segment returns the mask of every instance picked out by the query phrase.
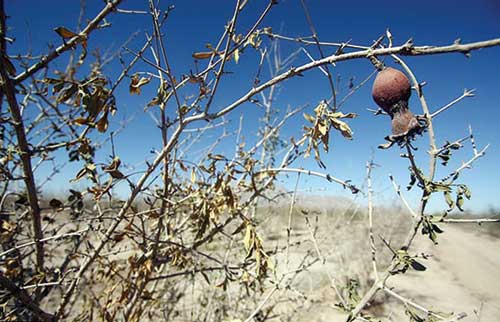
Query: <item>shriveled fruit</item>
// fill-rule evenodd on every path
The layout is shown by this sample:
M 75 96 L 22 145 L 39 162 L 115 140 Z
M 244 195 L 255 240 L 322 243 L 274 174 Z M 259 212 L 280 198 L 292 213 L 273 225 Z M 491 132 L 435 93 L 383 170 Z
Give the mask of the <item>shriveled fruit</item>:
M 419 128 L 419 123 L 413 114 L 409 109 L 408 102 L 411 95 L 411 88 L 410 81 L 404 73 L 391 67 L 387 67 L 378 73 L 373 85 L 372 94 L 374 101 L 392 118 L 392 134 L 395 136 L 399 136 L 407 134 Z

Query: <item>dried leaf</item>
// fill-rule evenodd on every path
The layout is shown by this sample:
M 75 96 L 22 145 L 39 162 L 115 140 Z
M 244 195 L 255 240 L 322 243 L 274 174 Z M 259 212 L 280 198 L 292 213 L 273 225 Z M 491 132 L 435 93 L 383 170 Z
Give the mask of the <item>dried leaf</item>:
M 247 252 L 247 256 L 251 253 L 255 241 L 254 237 L 253 230 L 252 226 L 249 224 L 247 224 L 246 229 L 246 231 L 244 239 L 244 243 L 245 249 Z
M 450 210 L 454 208 L 454 201 L 452 197 L 450 192 L 449 191 L 445 191 L 443 192 L 445 199 L 445 200 Z
M 462 195 L 463 194 L 457 194 L 456 204 L 458 209 L 461 211 L 465 211 L 463 209 L 464 199 Z
M 80 171 L 76 174 L 75 178 L 69 181 L 73 183 L 78 181 L 85 177 L 85 176 L 87 172 L 87 168 L 85 166 L 83 169 L 79 170 Z
M 312 116 L 306 113 L 303 113 L 303 117 L 308 121 L 312 123 L 316 122 L 315 121 L 315 118 Z
M 63 103 L 70 99 L 71 98 L 76 94 L 78 90 L 78 86 L 75 84 L 71 85 L 71 86 L 64 88 L 57 98 L 57 102 L 59 103 Z M 53 91 L 54 93 L 58 92 L 57 87 L 60 85 L 58 84 L 54 86 Z M 64 84 L 62 81 L 60 84 Z
M 225 52 L 220 51 L 222 52 L 209 51 L 211 52 L 196 52 L 192 54 L 192 57 L 195 59 L 208 59 L 212 57 L 214 55 L 221 55 Z
M 52 209 L 61 210 L 63 207 L 64 209 L 64 204 L 59 200 L 54 198 L 55 199 L 51 199 L 49 203 L 50 207 L 54 208 Z
M 234 59 L 236 64 L 238 64 L 240 56 L 239 53 L 239 49 L 236 49 L 234 52 Z
M 107 118 L 107 114 L 106 112 L 96 124 L 96 126 L 99 132 L 102 133 L 106 132 L 109 123 Z
M 263 40 L 259 37 L 259 33 L 258 31 L 251 34 L 248 39 L 244 45 L 245 46 L 250 45 L 254 48 L 257 49 L 260 45 L 262 41 Z
M 60 79 L 56 79 L 47 77 L 40 81 L 46 84 L 57 84 L 63 82 L 64 82 L 64 81 Z
M 346 122 L 341 121 L 335 118 L 331 118 L 332 126 L 336 129 L 340 131 L 342 135 L 348 139 L 352 139 L 352 136 L 353 132 L 352 131 Z
M 191 182 L 193 185 L 196 181 L 196 173 L 194 169 L 194 167 L 191 172 L 191 176 L 190 180 L 191 178 Z
M 381 149 L 388 149 L 395 143 L 393 142 L 389 142 L 385 143 L 378 145 L 378 148 Z
M 147 84 L 151 81 L 151 77 L 147 78 L 145 77 L 139 78 L 138 74 L 136 74 L 131 78 L 131 82 L 129 86 L 129 90 L 130 94 L 135 94 L 139 95 L 141 92 L 141 87 Z
M 118 169 L 121 163 L 121 161 L 119 157 L 115 157 L 111 163 L 111 164 L 105 167 L 103 167 L 103 171 L 110 174 L 111 177 L 115 179 L 121 179 L 125 178 L 125 175 L 120 171 Z
M 72 124 L 78 125 L 82 126 L 80 125 L 87 125 L 89 124 L 89 120 L 87 118 L 79 117 L 81 118 L 77 118 L 72 121 Z
M 58 28 L 54 28 L 54 31 L 60 36 L 64 39 L 69 39 L 79 35 L 75 33 L 64 27 L 56 27 Z

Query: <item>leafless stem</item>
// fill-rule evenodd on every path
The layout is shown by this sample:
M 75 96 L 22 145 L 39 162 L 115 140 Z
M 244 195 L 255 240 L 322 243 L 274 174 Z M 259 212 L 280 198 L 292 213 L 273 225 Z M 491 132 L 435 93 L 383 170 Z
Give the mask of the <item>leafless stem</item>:
M 475 95 L 473 90 L 464 89 L 464 93 L 459 97 L 452 101 L 435 112 L 431 114 L 431 118 L 433 118 L 445 111 L 454 105 L 459 102 L 463 99 L 468 97 L 472 97 Z
M 403 203 L 408 210 L 412 216 L 414 220 L 417 219 L 417 215 L 413 209 L 411 207 L 407 201 L 402 194 L 400 186 L 396 184 L 394 177 L 391 175 L 389 175 L 389 177 L 391 181 L 393 187 Z
M 367 173 L 366 172 L 367 183 L 368 205 L 369 232 L 369 236 L 371 252 L 372 258 L 371 256 L 373 272 L 375 281 L 379 280 L 378 279 L 378 274 L 376 258 L 376 249 L 373 232 L 373 195 L 371 175 L 372 170 L 374 165 L 373 160 L 366 163 Z
M 384 287 L 383 290 L 388 294 L 402 302 L 407 305 L 409 305 L 425 313 L 429 316 L 433 316 L 441 320 L 442 320 L 446 319 L 444 317 L 431 311 L 416 303 L 402 296 L 395 292 L 391 289 L 387 287 Z
M 43 245 L 40 241 L 43 237 L 43 233 L 41 225 L 41 216 L 37 190 L 31 162 L 31 153 L 26 135 L 25 128 L 19 105 L 16 96 L 15 81 L 11 79 L 7 71 L 4 62 L 0 66 L 0 75 L 2 79 L 2 91 L 9 105 L 9 109 L 12 117 L 17 138 L 17 143 L 20 150 L 20 157 L 22 161 L 24 180 L 26 187 L 28 200 L 31 210 L 32 225 L 36 247 L 36 264 L 39 272 L 44 272 L 44 250 Z M 0 59 L 7 55 L 6 43 L 4 39 L 7 31 L 5 22 L 6 16 L 4 10 L 4 5 L 3 0 L 0 3 Z
M 39 240 L 40 243 L 44 243 L 48 241 L 55 240 L 63 239 L 69 237 L 80 236 L 85 232 L 89 230 L 88 228 L 73 232 L 60 234 L 44 238 Z M 1 253 L 0 254 L 0 258 L 1 258 L 17 250 L 36 244 L 36 242 L 28 242 L 23 244 L 17 245 Z
M 319 41 L 319 38 L 313 23 L 309 12 L 304 0 L 301 0 L 301 2 L 306 19 L 308 23 L 310 29 L 312 33 L 312 37 L 315 42 L 321 57 L 321 58 L 325 58 L 324 53 Z M 335 111 L 337 107 L 337 105 L 336 92 L 333 80 L 328 65 L 327 66 L 326 64 L 324 69 L 326 72 L 328 80 L 332 94 L 332 98 L 333 110 Z
M 455 177 L 461 172 L 466 169 L 471 167 L 472 164 L 479 158 L 485 155 L 486 154 L 486 150 L 490 147 L 488 143 L 483 149 L 476 153 L 474 155 L 470 160 L 464 163 L 459 167 L 451 173 L 442 179 L 440 180 L 443 182 L 447 181 Z
M 20 303 L 34 314 L 34 318 L 42 321 L 49 322 L 53 321 L 53 316 L 50 314 L 42 310 L 31 298 L 26 292 L 25 290 L 21 289 L 11 281 L 11 280 L 4 276 L 3 272 L 0 272 L 0 285 L 17 299 L 18 299 Z
M 250 315 L 246 318 L 244 322 L 249 322 L 253 320 L 253 319 L 260 311 L 264 306 L 270 299 L 278 289 L 278 287 L 277 286 L 272 288 Z
M 31 66 L 25 71 L 18 75 L 13 79 L 14 84 L 19 84 L 26 79 L 35 73 L 44 68 L 52 61 L 66 51 L 72 48 L 79 43 L 83 39 L 87 39 L 90 33 L 98 27 L 99 23 L 109 14 L 120 4 L 122 0 L 114 0 L 108 2 L 104 8 L 100 11 L 94 19 L 90 21 L 84 29 L 76 36 L 67 41 L 45 56 L 40 60 L 36 63 Z
M 230 20 L 228 28 L 226 44 L 224 51 L 221 57 L 222 61 L 216 74 L 216 78 L 213 86 L 211 92 L 210 96 L 207 103 L 205 107 L 205 113 L 208 113 L 208 111 L 212 102 L 216 92 L 219 84 L 224 72 L 224 68 L 227 61 L 229 49 L 232 41 L 233 41 L 232 37 L 233 37 L 236 27 L 237 19 L 240 12 L 240 0 L 237 0 L 236 3 L 232 19 Z
M 292 219 L 293 211 L 296 199 L 296 195 L 301 173 L 299 172 L 297 175 L 297 177 L 291 201 L 290 200 L 290 205 L 288 215 L 287 235 L 286 246 L 286 255 L 285 264 L 286 270 L 288 270 L 289 264 L 290 241 L 290 240 L 292 229 L 291 224 L 292 226 Z
M 354 193 L 356 193 L 360 190 L 354 186 L 346 181 L 341 180 L 331 176 L 331 175 L 318 172 L 309 170 L 293 168 L 270 168 L 266 169 L 263 169 L 258 171 L 257 173 L 261 173 L 266 172 L 270 173 L 277 172 L 287 172 L 302 173 L 308 175 L 320 177 L 325 179 L 329 181 L 330 182 L 334 182 L 339 184 L 346 188 L 348 188 Z
M 484 223 L 496 223 L 500 222 L 500 219 L 491 218 L 469 219 L 463 219 L 447 218 L 443 218 L 442 221 L 446 223 L 475 223 L 479 224 Z
M 500 45 L 500 38 L 485 41 L 466 44 L 457 44 L 439 47 L 425 46 L 414 46 L 410 51 L 406 45 L 389 48 L 370 49 L 337 55 L 332 55 L 316 61 L 293 68 L 275 77 L 259 86 L 253 88 L 239 99 L 216 113 L 207 115 L 201 114 L 192 117 L 198 119 L 206 119 L 204 118 L 214 119 L 230 112 L 243 103 L 247 101 L 256 94 L 275 84 L 279 83 L 285 80 L 301 74 L 306 71 L 316 67 L 337 62 L 355 59 L 366 58 L 373 56 L 384 56 L 396 54 L 407 56 L 432 55 L 445 53 L 458 52 L 467 52 L 483 48 Z M 424 114 L 430 115 L 428 107 Z

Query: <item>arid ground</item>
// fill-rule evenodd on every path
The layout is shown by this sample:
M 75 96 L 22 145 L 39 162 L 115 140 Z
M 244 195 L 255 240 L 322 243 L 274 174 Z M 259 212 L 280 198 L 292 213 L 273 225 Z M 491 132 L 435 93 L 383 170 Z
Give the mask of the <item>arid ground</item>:
M 475 224 L 449 224 L 443 227 L 446 233 L 439 235 L 439 244 L 435 245 L 424 236 L 419 236 L 412 249 L 419 253 L 423 252 L 431 256 L 428 260 L 421 262 L 428 268 L 424 273 L 411 270 L 406 274 L 395 276 L 389 280 L 389 286 L 400 295 L 428 309 L 438 312 L 464 312 L 468 315 L 462 321 L 498 321 L 500 317 L 500 258 L 500 239 L 485 233 L 483 229 Z M 307 311 L 303 313 L 302 321 L 343 321 L 342 316 L 337 309 L 332 307 L 330 300 L 332 293 L 331 288 L 327 285 L 317 291 L 315 302 Z M 384 321 L 408 321 L 403 303 L 392 297 L 383 296 L 383 303 L 371 312 L 376 315 Z

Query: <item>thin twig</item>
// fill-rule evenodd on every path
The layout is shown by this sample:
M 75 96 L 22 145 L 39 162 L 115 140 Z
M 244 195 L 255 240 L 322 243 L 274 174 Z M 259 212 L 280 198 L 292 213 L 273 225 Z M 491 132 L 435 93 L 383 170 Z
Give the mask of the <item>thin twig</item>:
M 431 114 L 431 118 L 433 118 L 445 111 L 454 105 L 459 102 L 463 99 L 468 97 L 472 97 L 475 95 L 473 90 L 464 89 L 464 93 L 459 97 L 452 101 L 446 105 L 439 109 L 435 112 Z
M 44 271 L 44 249 L 43 245 L 40 241 L 43 237 L 41 221 L 41 213 L 39 204 L 38 195 L 34 174 L 31 161 L 31 152 L 26 135 L 26 131 L 21 111 L 16 97 L 15 80 L 10 78 L 8 71 L 6 69 L 6 64 L 0 64 L 0 74 L 2 81 L 2 91 L 6 98 L 13 121 L 21 160 L 28 200 L 30 207 L 31 218 L 36 248 L 36 265 L 37 269 L 40 273 Z M 4 39 L 7 33 L 6 24 L 6 15 L 4 9 L 4 2 L 0 1 L 0 58 L 7 55 L 6 43 Z
M 396 192 L 405 206 L 408 210 L 414 219 L 418 218 L 417 217 L 417 215 L 415 212 L 411 207 L 407 201 L 402 194 L 400 186 L 396 183 L 394 178 L 391 173 L 389 176 L 393 187 Z
M 39 240 L 40 243 L 44 243 L 48 241 L 55 240 L 64 239 L 69 237 L 80 236 L 85 232 L 89 230 L 89 228 L 87 228 L 75 232 L 65 233 L 44 238 Z M 0 253 L 0 258 L 1 258 L 17 250 L 36 244 L 36 243 L 37 242 L 33 241 L 32 242 L 28 242 L 23 244 L 17 245 Z
M 297 175 L 297 177 L 292 197 L 290 204 L 288 215 L 287 234 L 286 245 L 286 249 L 285 264 L 286 270 L 288 270 L 289 264 L 290 239 L 291 235 L 292 227 L 291 228 L 292 222 L 292 218 L 294 206 L 295 205 L 297 189 L 299 184 L 300 178 L 300 173 L 301 175 L 300 171 Z
M 246 318 L 244 322 L 248 322 L 252 321 L 255 316 L 260 312 L 263 307 L 270 299 L 278 289 L 278 286 L 274 286 L 276 287 L 273 287 L 259 304 L 250 315 Z
M 229 56 L 228 55 L 229 50 L 231 43 L 233 40 L 232 38 L 235 32 L 236 24 L 238 16 L 240 12 L 240 0 L 237 0 L 236 3 L 232 19 L 230 20 L 227 34 L 226 46 L 221 57 L 222 61 L 217 72 L 214 84 L 211 91 L 210 96 L 207 103 L 205 107 L 205 113 L 208 113 L 208 111 L 214 98 L 219 84 L 224 72 L 224 68 Z
M 91 32 L 97 28 L 100 22 L 118 6 L 123 0 L 114 0 L 108 2 L 104 8 L 100 11 L 94 19 L 90 21 L 84 29 L 76 36 L 65 42 L 53 51 L 34 64 L 18 75 L 13 79 L 14 84 L 19 84 L 26 79 L 35 73 L 44 68 L 53 60 L 58 57 L 63 53 L 68 50 L 75 47 L 82 39 L 87 39 Z
M 396 54 L 407 56 L 433 55 L 438 54 L 456 52 L 467 52 L 483 48 L 495 46 L 500 46 L 500 38 L 490 40 L 466 44 L 456 44 L 447 46 L 437 47 L 425 46 L 413 47 L 410 51 L 406 45 L 390 48 L 370 49 L 337 55 L 332 55 L 316 61 L 293 68 L 275 77 L 259 86 L 253 88 L 239 99 L 216 113 L 207 115 L 203 114 L 196 115 L 191 118 L 195 119 L 213 119 L 226 114 L 250 99 L 254 95 L 278 83 L 290 78 L 300 75 L 304 72 L 313 68 L 324 65 L 347 60 L 366 58 L 372 56 L 384 56 Z M 427 108 L 424 114 L 430 115 Z
M 368 205 L 369 232 L 369 236 L 371 252 L 372 258 L 371 256 L 373 272 L 375 281 L 379 280 L 378 279 L 378 274 L 376 258 L 376 249 L 373 232 L 373 195 L 371 175 L 372 170 L 374 165 L 373 160 L 366 163 L 367 173 L 366 172 L 367 183 Z
M 2 288 L 8 291 L 14 297 L 19 300 L 20 304 L 27 308 L 29 310 L 35 315 L 34 318 L 43 321 L 49 322 L 53 321 L 53 316 L 50 314 L 42 310 L 31 298 L 25 290 L 21 289 L 11 281 L 11 280 L 4 276 L 3 272 L 0 271 L 0 284 Z
M 319 52 L 322 59 L 325 57 L 323 50 L 320 44 L 318 35 L 313 23 L 308 9 L 306 5 L 304 0 L 301 0 L 301 2 L 305 16 L 309 26 L 312 33 L 312 37 L 316 43 Z M 335 87 L 330 70 L 328 65 L 325 65 L 325 68 L 328 80 L 332 94 L 332 100 L 333 110 L 335 111 L 337 107 L 336 91 Z
M 359 192 L 359 189 L 355 186 L 351 184 L 346 181 L 341 180 L 331 176 L 331 175 L 318 172 L 314 171 L 296 168 L 270 168 L 266 169 L 263 169 L 256 172 L 257 173 L 271 172 L 269 173 L 278 172 L 287 172 L 302 173 L 307 175 L 320 177 L 325 179 L 329 181 L 329 182 L 333 182 L 337 183 L 341 185 L 345 188 L 349 188 L 353 193 L 355 193 Z
M 387 287 L 384 287 L 383 290 L 388 294 L 397 299 L 405 304 L 413 307 L 423 312 L 429 316 L 433 316 L 441 320 L 442 320 L 446 319 L 442 316 L 429 310 L 422 306 L 398 294 L 391 289 Z
M 447 223 L 475 223 L 479 224 L 484 223 L 498 223 L 500 222 L 500 218 L 489 218 L 471 219 L 473 218 L 467 219 L 462 219 L 448 218 L 444 218 L 440 221 Z
M 485 155 L 486 154 L 486 150 L 490 147 L 488 143 L 482 150 L 474 154 L 474 156 L 468 161 L 464 163 L 459 167 L 451 173 L 439 181 L 444 182 L 445 182 L 456 177 L 459 173 L 466 169 L 471 167 L 472 163 L 473 163 L 479 158 Z

